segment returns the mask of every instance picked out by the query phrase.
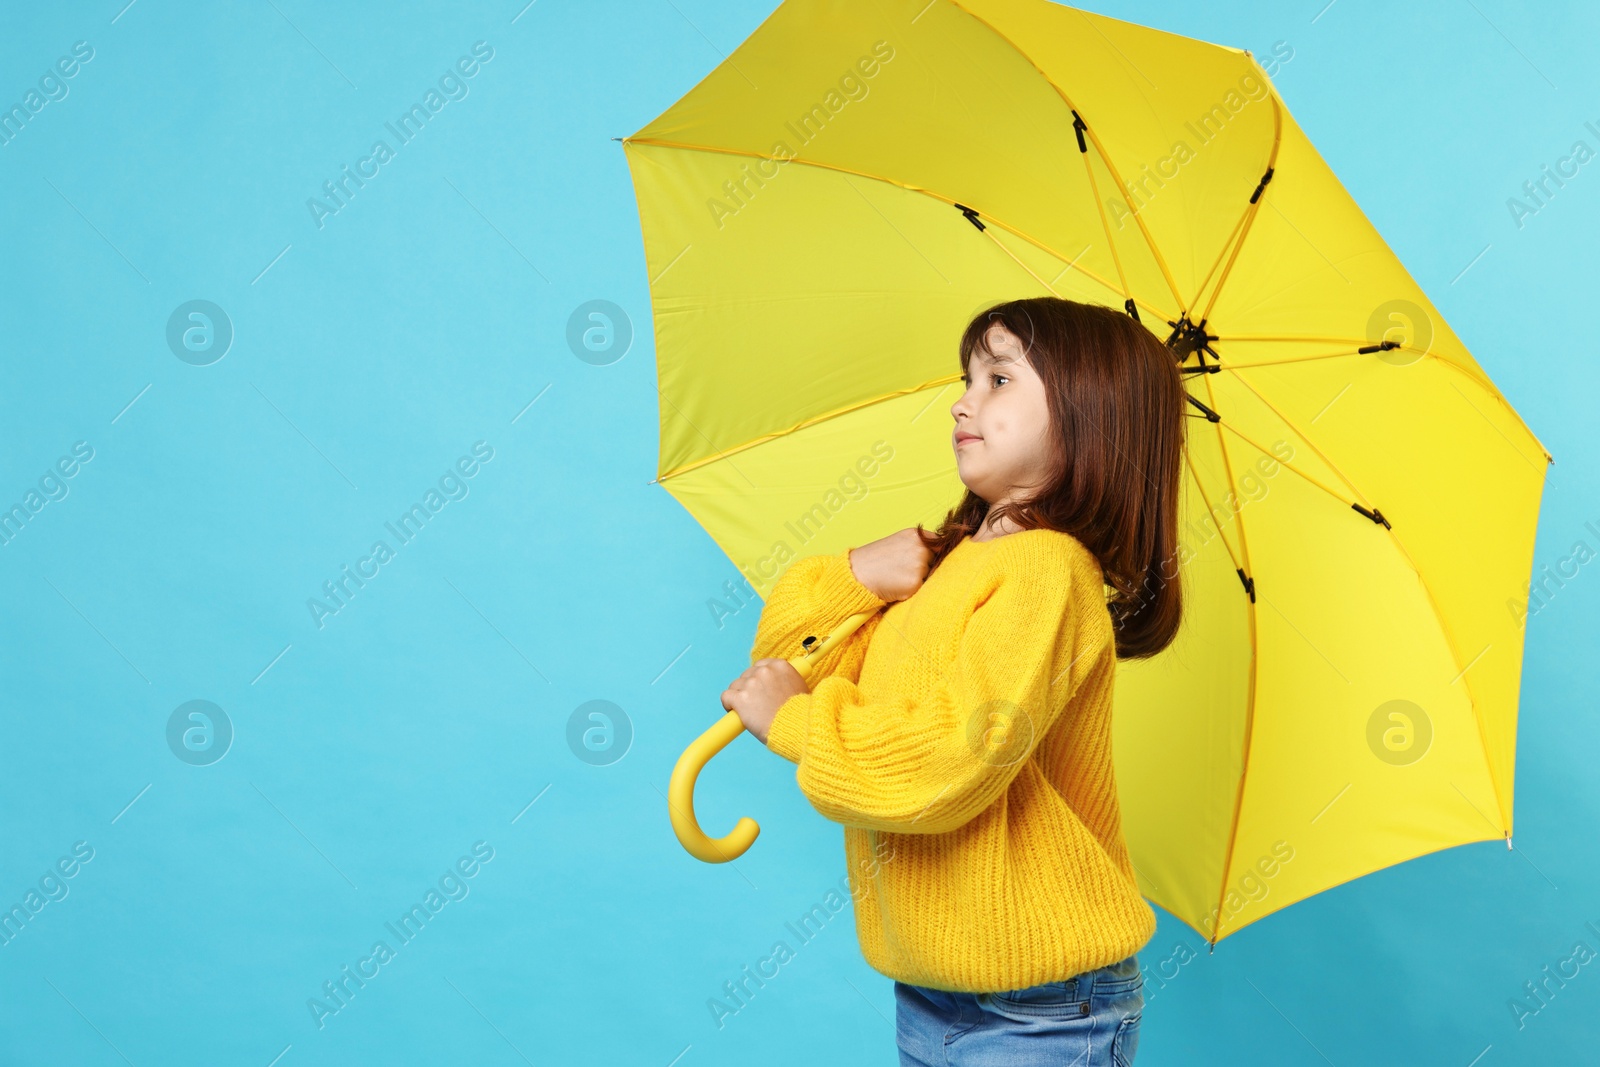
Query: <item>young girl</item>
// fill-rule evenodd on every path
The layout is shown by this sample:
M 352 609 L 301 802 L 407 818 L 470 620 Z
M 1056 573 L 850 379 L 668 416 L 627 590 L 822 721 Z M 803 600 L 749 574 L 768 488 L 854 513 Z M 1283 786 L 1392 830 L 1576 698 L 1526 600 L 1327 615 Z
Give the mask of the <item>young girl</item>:
M 1155 914 L 1141 896 L 1121 831 L 1111 749 L 1111 708 L 1116 660 L 1154 655 L 1171 643 L 1181 619 L 1175 531 L 1186 394 L 1174 354 L 1133 319 L 1109 308 L 1045 296 L 996 304 L 969 323 L 959 345 L 965 392 L 952 407 L 955 462 L 967 492 L 935 534 L 918 525 L 857 548 L 795 561 L 771 590 L 758 624 L 751 665 L 723 694 L 723 703 L 770 749 L 797 764 L 797 784 L 819 813 L 843 825 L 858 938 L 867 963 L 895 981 L 898 1046 L 903 1067 L 1048 1063 L 1126 1067 L 1134 1060 L 1144 997 L 1136 953 L 1155 932 Z M 852 614 L 887 605 L 818 663 L 811 691 L 787 661 Z

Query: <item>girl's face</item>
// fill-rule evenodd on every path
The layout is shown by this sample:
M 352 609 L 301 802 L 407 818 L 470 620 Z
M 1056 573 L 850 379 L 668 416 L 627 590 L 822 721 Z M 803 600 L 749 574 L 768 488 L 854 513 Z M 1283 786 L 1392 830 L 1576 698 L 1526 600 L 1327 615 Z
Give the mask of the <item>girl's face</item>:
M 1025 356 L 1020 339 L 998 322 L 988 328 L 986 339 L 992 358 L 980 346 L 970 359 L 967 374 L 962 377 L 968 388 L 951 409 L 955 422 L 952 438 L 960 478 L 966 486 L 992 506 L 1022 498 L 1043 485 L 1048 475 L 1049 419 L 1044 384 Z

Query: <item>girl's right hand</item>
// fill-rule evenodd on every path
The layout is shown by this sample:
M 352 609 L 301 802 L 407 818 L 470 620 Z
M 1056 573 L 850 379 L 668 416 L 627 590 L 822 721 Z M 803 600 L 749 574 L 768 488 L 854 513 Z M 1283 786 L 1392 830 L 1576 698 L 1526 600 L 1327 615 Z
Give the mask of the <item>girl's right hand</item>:
M 908 599 L 921 585 L 928 573 L 933 551 L 925 546 L 916 528 L 907 528 L 865 545 L 850 550 L 849 561 L 856 580 L 881 600 L 892 602 Z

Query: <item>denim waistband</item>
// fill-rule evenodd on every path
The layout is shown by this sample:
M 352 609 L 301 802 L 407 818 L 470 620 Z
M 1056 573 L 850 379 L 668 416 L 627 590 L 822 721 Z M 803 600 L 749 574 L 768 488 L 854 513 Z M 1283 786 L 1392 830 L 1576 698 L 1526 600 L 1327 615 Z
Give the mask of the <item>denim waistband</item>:
M 1082 997 L 1094 994 L 1120 994 L 1136 988 L 1143 981 L 1136 954 L 1124 959 L 1064 980 L 1065 991 L 1069 997 Z

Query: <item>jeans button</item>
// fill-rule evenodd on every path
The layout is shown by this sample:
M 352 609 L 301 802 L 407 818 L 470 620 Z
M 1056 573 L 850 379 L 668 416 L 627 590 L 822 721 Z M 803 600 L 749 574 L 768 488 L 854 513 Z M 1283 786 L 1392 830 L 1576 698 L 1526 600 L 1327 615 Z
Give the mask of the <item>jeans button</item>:
M 1089 1014 L 1090 1010 L 1090 1005 L 1088 1001 L 1083 1001 L 1080 1005 L 1080 1014 L 1085 1015 Z

